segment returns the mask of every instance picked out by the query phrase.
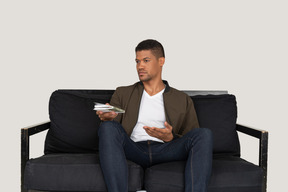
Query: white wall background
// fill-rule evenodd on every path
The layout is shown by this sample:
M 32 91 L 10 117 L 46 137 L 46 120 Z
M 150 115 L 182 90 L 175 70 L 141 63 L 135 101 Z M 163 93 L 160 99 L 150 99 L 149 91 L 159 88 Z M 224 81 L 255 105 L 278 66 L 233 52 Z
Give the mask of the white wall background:
M 287 113 L 288 103 L 287 76 L 288 30 L 287 26 L 288 4 L 286 0 L 245 0 L 237 1 L 229 0 L 207 1 L 111 1 L 0 1 L 0 69 L 1 97 L 0 101 L 1 121 L 1 188 L 11 191 L 20 191 L 20 128 L 48 120 L 48 102 L 50 94 L 58 88 L 105 89 L 113 89 L 120 85 L 128 85 L 138 80 L 135 70 L 135 60 L 134 48 L 142 39 L 153 38 L 159 40 L 166 48 L 166 61 L 163 78 L 169 80 L 170 85 L 179 89 L 204 90 L 226 90 L 237 96 L 239 114 L 238 123 L 269 131 L 268 191 L 282 191 L 286 188 L 287 157 L 283 155 L 287 152 Z M 240 134 L 243 156 L 256 164 L 258 160 L 258 141 Z M 32 138 L 31 157 L 36 157 L 43 154 L 44 133 Z

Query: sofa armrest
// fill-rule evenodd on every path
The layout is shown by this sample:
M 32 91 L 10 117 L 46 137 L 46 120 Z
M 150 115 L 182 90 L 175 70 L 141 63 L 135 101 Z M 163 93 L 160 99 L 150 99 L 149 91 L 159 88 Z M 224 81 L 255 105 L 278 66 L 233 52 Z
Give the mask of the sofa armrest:
M 265 186 L 263 186 L 263 191 L 266 191 L 267 185 L 267 170 L 268 152 L 268 132 L 264 130 L 260 130 L 252 128 L 237 124 L 236 126 L 236 130 L 243 133 L 248 135 L 259 139 L 259 165 L 263 170 L 263 175 Z
M 27 127 L 21 129 L 21 192 L 25 192 L 27 190 L 25 190 L 23 185 L 24 183 L 24 173 L 26 164 L 29 159 L 30 138 L 30 136 L 41 132 L 50 128 L 50 121 L 48 121 L 39 124 Z
M 237 124 L 236 129 L 238 131 L 248 135 L 259 139 L 259 166 L 263 168 L 263 167 L 267 167 L 268 147 L 268 132 L 264 130 L 260 130 L 252 128 Z

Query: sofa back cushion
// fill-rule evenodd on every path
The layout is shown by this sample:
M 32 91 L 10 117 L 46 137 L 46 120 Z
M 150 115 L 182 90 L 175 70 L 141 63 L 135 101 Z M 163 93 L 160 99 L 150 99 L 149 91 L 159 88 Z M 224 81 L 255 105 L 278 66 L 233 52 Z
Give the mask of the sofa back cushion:
M 225 94 L 223 95 L 204 95 L 206 96 L 200 95 L 191 97 L 194 103 L 195 109 L 197 114 L 200 127 L 207 128 L 211 129 L 213 134 L 214 143 L 213 148 L 213 152 L 218 154 L 221 153 L 236 155 L 240 155 L 240 146 L 238 136 L 236 129 L 237 111 L 236 99 L 234 95 Z
M 51 95 L 49 103 L 49 113 L 51 124 L 51 126 L 47 134 L 45 142 L 45 154 L 52 153 L 86 153 L 94 152 L 98 150 L 98 136 L 97 131 L 100 124 L 100 120 L 93 109 L 95 102 L 105 103 L 109 102 L 114 91 L 112 90 L 57 90 Z M 200 126 L 212 129 L 214 140 L 214 153 L 226 153 L 239 155 L 240 151 L 238 136 L 236 130 L 237 109 L 235 96 L 227 94 L 223 95 L 192 96 L 197 114 Z
M 49 113 L 51 124 L 51 126 L 47 134 L 45 142 L 45 154 L 62 152 L 73 153 L 93 152 L 98 150 L 98 137 L 97 130 L 100 123 L 100 120 L 93 109 L 94 107 L 94 102 L 98 102 L 105 103 L 109 102 L 114 91 L 104 90 L 58 90 L 53 92 L 50 98 L 49 105 Z

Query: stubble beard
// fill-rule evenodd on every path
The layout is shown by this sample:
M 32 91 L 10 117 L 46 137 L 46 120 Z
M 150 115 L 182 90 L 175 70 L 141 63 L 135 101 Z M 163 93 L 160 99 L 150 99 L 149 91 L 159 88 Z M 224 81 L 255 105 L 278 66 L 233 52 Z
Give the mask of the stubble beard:
M 142 77 L 142 79 L 140 75 L 139 77 L 140 81 L 145 82 L 147 82 L 151 80 L 153 78 L 151 76 L 147 75 L 146 77 Z

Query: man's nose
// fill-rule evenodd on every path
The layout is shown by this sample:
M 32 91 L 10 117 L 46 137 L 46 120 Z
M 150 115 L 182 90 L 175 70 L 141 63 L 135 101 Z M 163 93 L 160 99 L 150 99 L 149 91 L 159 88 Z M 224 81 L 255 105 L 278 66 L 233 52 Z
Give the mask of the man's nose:
M 138 66 L 138 68 L 142 68 L 140 69 L 144 68 L 144 62 L 143 61 L 139 61 Z

